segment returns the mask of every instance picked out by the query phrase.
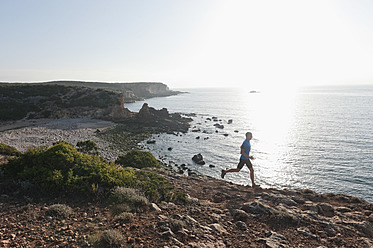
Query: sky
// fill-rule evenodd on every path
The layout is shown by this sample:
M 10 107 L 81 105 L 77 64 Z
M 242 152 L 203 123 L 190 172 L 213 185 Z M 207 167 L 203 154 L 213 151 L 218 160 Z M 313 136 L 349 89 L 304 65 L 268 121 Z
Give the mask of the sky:
M 373 1 L 368 0 L 218 0 L 64 0 L 0 0 L 0 82 L 39 82 L 57 80 L 73 80 L 109 82 L 163 82 L 171 88 L 214 87 L 242 87 L 250 89 L 289 89 L 307 85 L 338 84 L 373 84 Z

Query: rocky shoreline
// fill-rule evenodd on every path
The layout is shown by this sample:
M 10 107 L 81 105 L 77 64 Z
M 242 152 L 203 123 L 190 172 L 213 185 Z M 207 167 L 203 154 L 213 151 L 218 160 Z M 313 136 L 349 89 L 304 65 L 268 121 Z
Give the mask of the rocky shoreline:
M 309 190 L 287 190 L 252 188 L 197 174 L 180 175 L 165 169 L 154 172 L 163 176 L 176 188 L 188 195 L 188 204 L 161 203 L 153 204 L 150 211 L 134 214 L 132 218 L 124 223 L 113 217 L 106 202 L 85 202 L 78 199 L 55 198 L 51 199 L 34 199 L 17 191 L 0 189 L 0 247 L 95 247 L 94 238 L 107 230 L 118 230 L 125 238 L 121 247 L 190 247 L 194 248 L 211 247 L 268 247 L 272 248 L 287 247 L 353 247 L 366 248 L 373 247 L 373 204 L 356 197 L 340 194 L 319 194 Z M 64 140 L 75 145 L 77 141 L 92 140 L 98 144 L 101 156 L 110 161 L 114 160 L 121 152 L 112 148 L 110 141 L 100 138 L 98 134 L 117 127 L 121 124 L 100 120 L 79 118 L 75 119 L 54 120 L 46 119 L 1 124 L 0 142 L 13 146 L 22 151 L 31 146 L 48 145 L 59 140 Z M 56 202 L 71 207 L 73 213 L 64 217 L 51 215 L 49 210 Z M 147 118 L 149 113 L 145 113 L 142 118 Z

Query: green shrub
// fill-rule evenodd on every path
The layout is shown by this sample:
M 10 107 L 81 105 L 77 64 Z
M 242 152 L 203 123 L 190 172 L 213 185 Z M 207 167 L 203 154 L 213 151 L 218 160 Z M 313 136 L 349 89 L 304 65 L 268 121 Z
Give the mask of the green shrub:
M 164 177 L 148 171 L 136 171 L 136 178 L 138 178 L 138 187 L 142 189 L 148 199 L 152 202 L 171 201 L 181 203 L 187 203 L 186 194 L 183 193 L 174 189 L 168 182 Z
M 96 143 L 90 140 L 86 140 L 88 141 L 81 141 L 77 142 L 78 151 L 89 155 L 99 155 L 98 151 L 98 147 Z
M 87 155 L 79 152 L 71 145 L 65 142 L 60 142 L 48 148 L 43 147 L 30 149 L 20 156 L 10 160 L 8 164 L 5 164 L 3 169 L 5 176 L 9 176 L 18 179 L 30 181 L 32 183 L 40 186 L 48 191 L 81 192 L 93 192 L 92 185 L 96 185 L 94 188 L 100 187 L 105 188 L 112 188 L 116 186 L 134 186 L 136 182 L 135 174 L 132 168 L 119 168 L 114 164 L 108 162 L 97 156 Z
M 109 202 L 112 204 L 126 204 L 132 209 L 136 211 L 142 210 L 148 208 L 150 204 L 148 200 L 145 196 L 142 196 L 140 192 L 133 188 L 117 187 L 112 190 L 111 196 L 110 194 L 109 198 Z
M 29 149 L 19 156 L 11 159 L 0 167 L 0 174 L 3 179 L 26 182 L 30 183 L 37 192 L 60 193 L 82 193 L 90 195 L 98 195 L 116 187 L 138 188 L 144 195 L 144 196 L 136 192 L 136 196 L 132 195 L 129 201 L 121 204 L 127 204 L 133 209 L 140 209 L 144 206 L 148 206 L 150 202 L 170 201 L 186 203 L 186 198 L 184 194 L 176 190 L 169 184 L 165 178 L 150 171 L 136 170 L 132 168 L 123 168 L 113 163 L 109 163 L 98 156 L 94 156 L 81 153 L 73 146 L 65 142 L 59 142 L 48 148 L 42 147 Z M 149 153 L 140 153 L 146 157 L 155 158 Z M 115 193 L 120 195 L 119 191 Z M 116 204 L 120 204 L 119 200 Z
M 51 216 L 66 217 L 70 216 L 73 212 L 72 208 L 64 204 L 56 204 L 49 206 L 46 212 L 47 215 Z
M 125 239 L 123 235 L 118 231 L 113 229 L 109 230 L 107 230 L 102 233 L 99 238 L 98 243 L 98 247 L 103 248 L 117 248 L 123 247 L 123 246 L 125 243 Z
M 0 153 L 1 155 L 18 156 L 21 154 L 17 149 L 11 146 L 1 143 L 0 144 Z
M 142 169 L 143 168 L 154 167 L 159 168 L 160 166 L 158 162 L 153 155 L 149 152 L 137 150 L 133 150 L 124 155 L 119 156 L 117 160 L 115 162 L 125 167 L 130 167 Z

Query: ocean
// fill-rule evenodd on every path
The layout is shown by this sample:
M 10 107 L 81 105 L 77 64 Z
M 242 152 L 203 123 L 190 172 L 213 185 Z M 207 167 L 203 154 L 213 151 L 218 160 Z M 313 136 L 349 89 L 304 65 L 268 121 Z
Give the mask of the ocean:
M 179 165 L 186 164 L 191 170 L 220 179 L 221 169 L 236 168 L 240 154 L 240 147 L 245 138 L 245 134 L 248 130 L 253 134 L 251 155 L 256 159 L 252 161 L 255 172 L 255 181 L 263 187 L 299 189 L 307 188 L 320 193 L 342 193 L 360 197 L 373 203 L 373 85 L 364 86 L 337 86 L 311 87 L 289 92 L 250 92 L 250 90 L 213 88 L 205 89 L 181 89 L 186 93 L 174 96 L 149 99 L 124 105 L 132 111 L 139 111 L 144 102 L 157 109 L 166 108 L 172 113 L 196 113 L 188 134 L 181 135 L 163 134 L 154 136 L 156 144 L 142 144 L 156 156 Z M 225 176 L 225 180 L 244 185 L 251 185 L 248 168 L 244 167 L 239 173 L 230 173 Z M 199 153 L 204 157 L 205 165 L 193 164 L 192 156 Z M 219 129 L 215 124 L 221 125 Z

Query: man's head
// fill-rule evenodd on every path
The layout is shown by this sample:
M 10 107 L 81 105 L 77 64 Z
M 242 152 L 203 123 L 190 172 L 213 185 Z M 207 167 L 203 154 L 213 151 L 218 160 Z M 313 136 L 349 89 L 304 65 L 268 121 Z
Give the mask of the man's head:
M 247 132 L 246 134 L 246 138 L 247 140 L 251 140 L 252 138 L 252 133 L 251 132 Z

